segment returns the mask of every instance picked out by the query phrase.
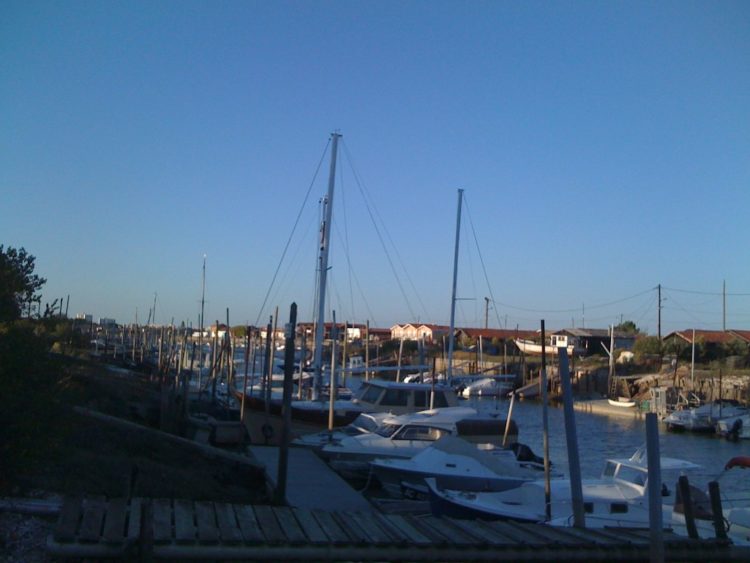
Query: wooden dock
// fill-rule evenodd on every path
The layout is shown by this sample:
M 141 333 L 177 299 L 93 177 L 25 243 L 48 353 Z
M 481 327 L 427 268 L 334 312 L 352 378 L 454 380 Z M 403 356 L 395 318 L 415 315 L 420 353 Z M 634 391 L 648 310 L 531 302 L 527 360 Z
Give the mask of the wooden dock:
M 289 456 L 286 493 L 287 503 L 293 507 L 310 509 L 364 511 L 372 510 L 372 506 L 360 493 L 356 491 L 311 450 L 306 448 L 291 447 L 288 452 Z M 255 459 L 266 467 L 267 479 L 272 486 L 276 487 L 278 467 L 279 448 L 275 446 L 251 446 L 249 449 Z
M 185 560 L 194 559 L 222 560 L 237 559 L 264 561 L 385 561 L 389 560 L 428 561 L 578 561 L 582 560 L 649 561 L 649 530 L 555 528 L 544 525 L 455 520 L 442 518 L 349 511 L 336 512 L 264 505 L 242 505 L 175 499 L 112 499 L 89 497 L 65 499 L 57 525 L 48 540 L 48 553 L 59 558 L 100 558 Z M 713 539 L 693 540 L 666 531 L 664 538 L 666 561 L 738 561 L 750 559 L 750 548 L 733 546 L 730 542 Z

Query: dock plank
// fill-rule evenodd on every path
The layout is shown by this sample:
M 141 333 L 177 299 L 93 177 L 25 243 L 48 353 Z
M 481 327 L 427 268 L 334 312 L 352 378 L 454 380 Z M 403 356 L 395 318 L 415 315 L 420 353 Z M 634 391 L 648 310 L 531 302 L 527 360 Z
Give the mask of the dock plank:
M 532 533 L 523 526 L 507 521 L 492 521 L 486 523 L 499 532 L 509 537 L 514 539 L 519 543 L 531 546 L 541 546 L 546 544 L 547 542 L 537 534 Z
M 126 534 L 127 504 L 127 499 L 121 498 L 117 498 L 108 500 L 106 507 L 104 526 L 102 538 L 105 543 L 112 544 L 117 544 L 122 543 L 125 539 Z
M 389 535 L 391 543 L 395 545 L 405 545 L 414 543 L 407 532 L 399 528 L 398 523 L 394 521 L 398 515 L 388 515 L 376 513 L 373 513 L 373 517 L 379 524 L 384 531 Z
M 478 520 L 474 520 L 469 522 L 465 521 L 460 521 L 465 525 L 470 526 L 483 536 L 483 538 L 495 547 L 506 546 L 504 547 L 513 546 L 517 547 L 522 544 L 513 536 L 505 533 L 491 526 L 489 522 Z
M 174 537 L 176 542 L 181 544 L 186 543 L 193 543 L 196 539 L 196 528 L 194 514 L 194 506 L 192 501 L 183 499 L 175 499 L 174 504 Z
M 82 514 L 82 504 L 83 498 L 76 496 L 65 499 L 60 512 L 53 534 L 54 540 L 60 542 L 67 542 L 75 540 Z
M 198 542 L 212 544 L 219 542 L 220 537 L 219 531 L 217 527 L 213 502 L 201 501 L 195 503 L 195 513 L 196 517 Z
M 402 517 L 429 539 L 432 544 L 439 546 L 445 546 L 451 544 L 451 538 L 440 531 L 440 526 L 436 527 L 431 525 L 431 520 L 433 519 L 437 520 L 437 518 L 431 516 L 427 517 L 416 517 L 412 515 L 405 515 Z
M 396 526 L 399 531 L 404 533 L 407 537 L 409 542 L 415 545 L 424 546 L 430 545 L 432 541 L 430 537 L 422 532 L 419 528 L 413 525 L 413 518 L 407 515 L 391 515 L 387 518 Z
M 282 543 L 286 541 L 286 536 L 280 526 L 271 506 L 265 505 L 259 505 L 254 507 L 256 518 L 266 540 L 270 543 Z
M 142 510 L 142 499 L 138 498 L 135 498 L 130 500 L 128 515 L 128 521 L 126 533 L 126 539 L 129 541 L 135 541 L 141 536 Z
M 254 511 L 250 505 L 232 505 L 233 510 L 237 519 L 241 534 L 244 542 L 255 544 L 265 541 L 265 538 L 257 521 Z
M 234 512 L 230 504 L 224 503 L 215 503 L 214 506 L 221 539 L 224 543 L 235 544 L 242 541 L 242 535 L 237 523 Z
M 312 513 L 315 518 L 331 542 L 338 545 L 350 543 L 350 538 L 335 520 L 330 512 L 320 511 L 315 510 Z
M 332 513 L 332 516 L 349 537 L 352 543 L 359 544 L 365 544 L 367 541 L 367 535 L 352 517 L 353 513 L 348 511 L 344 511 L 340 512 Z
M 430 531 L 435 533 L 436 540 L 440 536 L 439 543 L 445 545 L 455 545 L 461 547 L 472 545 L 477 542 L 473 537 L 464 533 L 457 527 L 452 525 L 452 522 L 446 519 L 433 517 L 423 518 L 418 520 L 424 527 L 429 527 Z
M 106 502 L 103 496 L 88 497 L 84 503 L 84 510 L 78 535 L 78 539 L 82 542 L 95 543 L 100 542 L 102 535 L 102 529 L 104 518 Z
M 172 514 L 171 501 L 168 499 L 153 499 L 152 504 L 152 519 L 153 539 L 155 543 L 166 543 L 172 541 Z
M 310 510 L 297 508 L 293 508 L 292 510 L 299 524 L 309 541 L 314 544 L 325 544 L 329 543 L 328 537 L 312 514 Z
M 377 546 L 391 544 L 391 538 L 389 534 L 385 532 L 374 517 L 373 513 L 367 513 L 353 512 L 350 517 L 363 531 L 366 535 L 367 542 L 377 545 Z
M 297 521 L 291 508 L 287 507 L 274 507 L 273 511 L 280 526 L 286 535 L 288 541 L 294 545 L 305 543 L 307 538 L 304 532 Z

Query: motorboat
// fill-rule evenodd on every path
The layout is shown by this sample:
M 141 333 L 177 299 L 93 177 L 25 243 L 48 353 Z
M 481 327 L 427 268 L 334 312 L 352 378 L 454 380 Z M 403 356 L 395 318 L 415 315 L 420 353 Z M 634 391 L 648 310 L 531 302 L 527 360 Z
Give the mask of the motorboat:
M 543 460 L 534 454 L 529 447 L 516 442 L 507 448 L 497 447 L 481 447 L 449 434 L 443 437 L 410 458 L 395 457 L 374 459 L 370 464 L 373 473 L 385 491 L 393 497 L 427 495 L 428 491 L 425 478 L 434 478 L 439 487 L 455 490 L 484 491 L 502 491 L 520 486 L 524 482 L 538 479 L 543 468 Z
M 720 435 L 730 440 L 750 439 L 750 413 L 720 419 L 716 424 L 716 432 Z
M 503 375 L 499 376 L 486 376 L 469 383 L 461 390 L 460 395 L 466 399 L 473 396 L 488 397 L 502 397 L 506 396 L 513 391 L 514 385 L 516 379 L 516 375 Z
M 570 479 L 550 479 L 550 515 L 546 513 L 545 480 L 540 479 L 524 483 L 513 489 L 497 492 L 477 492 L 440 489 L 435 480 L 427 479 L 431 508 L 434 514 L 460 518 L 477 518 L 491 520 L 511 520 L 525 522 L 546 522 L 556 525 L 572 525 L 573 508 Z M 628 459 L 618 458 L 606 460 L 601 476 L 597 479 L 586 479 L 582 481 L 583 500 L 586 525 L 590 527 L 619 526 L 640 526 L 648 522 L 647 486 L 648 480 L 648 469 L 644 447 Z M 700 467 L 692 462 L 663 456 L 660 461 L 663 479 L 668 473 L 682 472 Z M 662 503 L 673 504 L 673 492 L 666 485 L 662 487 Z
M 471 407 L 448 407 L 434 409 L 387 418 L 375 432 L 346 438 L 328 443 L 316 451 L 334 469 L 344 476 L 350 478 L 368 477 L 370 469 L 369 463 L 375 459 L 390 458 L 410 458 L 446 435 L 452 435 L 477 444 L 488 444 L 501 445 L 507 421 L 498 412 L 480 413 Z M 517 425 L 511 420 L 508 426 L 508 440 L 513 441 L 517 440 L 518 430 Z
M 458 398 L 455 392 L 451 387 L 441 384 L 396 382 L 377 379 L 364 380 L 355 398 L 351 399 L 353 403 L 361 407 L 363 411 L 376 412 L 389 412 L 395 414 L 413 413 L 420 410 L 445 408 L 458 406 Z
M 327 444 L 335 441 L 339 441 L 347 437 L 355 436 L 370 433 L 375 431 L 380 427 L 384 420 L 392 416 L 388 413 L 360 413 L 351 423 L 345 426 L 301 436 L 292 441 L 292 445 L 311 448 L 321 447 Z
M 715 431 L 716 424 L 720 419 L 734 417 L 748 413 L 747 408 L 738 404 L 736 401 L 726 400 L 716 400 L 716 401 L 695 407 L 676 410 L 666 416 L 663 420 L 669 430 L 676 431 L 709 432 Z
M 608 398 L 608 403 L 612 406 L 623 408 L 631 408 L 636 406 L 636 402 L 630 398 L 626 397 L 618 396 L 616 399 Z

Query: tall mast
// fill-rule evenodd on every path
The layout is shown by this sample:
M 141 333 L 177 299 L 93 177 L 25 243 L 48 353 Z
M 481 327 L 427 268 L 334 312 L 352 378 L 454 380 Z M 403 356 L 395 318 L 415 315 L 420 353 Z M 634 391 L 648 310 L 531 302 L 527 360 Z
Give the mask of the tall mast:
M 206 256 L 204 253 L 202 271 L 202 286 L 201 309 L 199 324 L 199 343 L 198 347 L 199 351 L 199 360 L 198 365 L 199 375 L 203 365 L 203 349 L 202 345 L 204 322 L 205 287 Z M 199 376 L 199 382 L 200 380 L 200 374 Z
M 454 254 L 453 275 L 450 322 L 449 335 L 448 366 L 447 367 L 447 378 L 449 384 L 452 377 L 452 364 L 454 344 L 455 307 L 457 282 L 457 272 L 459 248 L 460 227 L 463 189 L 458 189 L 458 201 L 456 227 L 455 244 Z
M 319 260 L 318 308 L 315 341 L 313 399 L 318 400 L 322 386 L 322 367 L 326 284 L 328 265 L 329 248 L 333 203 L 336 163 L 338 139 L 342 135 L 333 132 L 331 136 L 332 142 L 328 189 L 324 204 L 324 218 L 321 228 L 321 235 L 318 262 Z

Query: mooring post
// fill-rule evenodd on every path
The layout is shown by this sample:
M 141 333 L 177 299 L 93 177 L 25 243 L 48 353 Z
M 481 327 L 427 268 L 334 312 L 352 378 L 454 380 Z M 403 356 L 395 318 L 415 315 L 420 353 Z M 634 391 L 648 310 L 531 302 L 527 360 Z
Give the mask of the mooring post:
M 683 507 L 686 527 L 688 535 L 692 539 L 698 539 L 699 537 L 695 521 L 694 508 L 692 502 L 689 482 L 687 476 L 681 475 L 678 479 L 678 490 Z
M 514 404 L 515 398 L 515 392 L 512 392 L 509 407 L 504 433 L 502 445 L 503 447 L 507 447 L 507 440 L 511 423 Z
M 286 491 L 289 441 L 291 421 L 291 405 L 294 368 L 295 338 L 297 307 L 296 303 L 292 303 L 290 310 L 290 318 L 285 331 L 285 359 L 283 389 L 282 421 L 280 442 L 277 485 L 274 497 L 275 504 L 282 505 L 286 504 Z
M 580 464 L 577 441 L 577 432 L 573 405 L 572 388 L 568 363 L 567 347 L 558 347 L 559 374 L 563 397 L 566 441 L 568 451 L 571 498 L 573 505 L 574 527 L 579 528 L 585 528 L 585 517 Z
M 708 486 L 714 525 L 716 536 L 719 539 L 727 539 L 727 535 L 723 513 L 719 487 L 719 483 L 716 481 L 710 481 Z
M 658 419 L 656 413 L 646 413 L 647 460 L 648 474 L 648 490 L 650 537 L 650 562 L 655 563 L 664 563 L 665 557 L 663 534 L 663 523 L 661 489 L 661 476 Z

